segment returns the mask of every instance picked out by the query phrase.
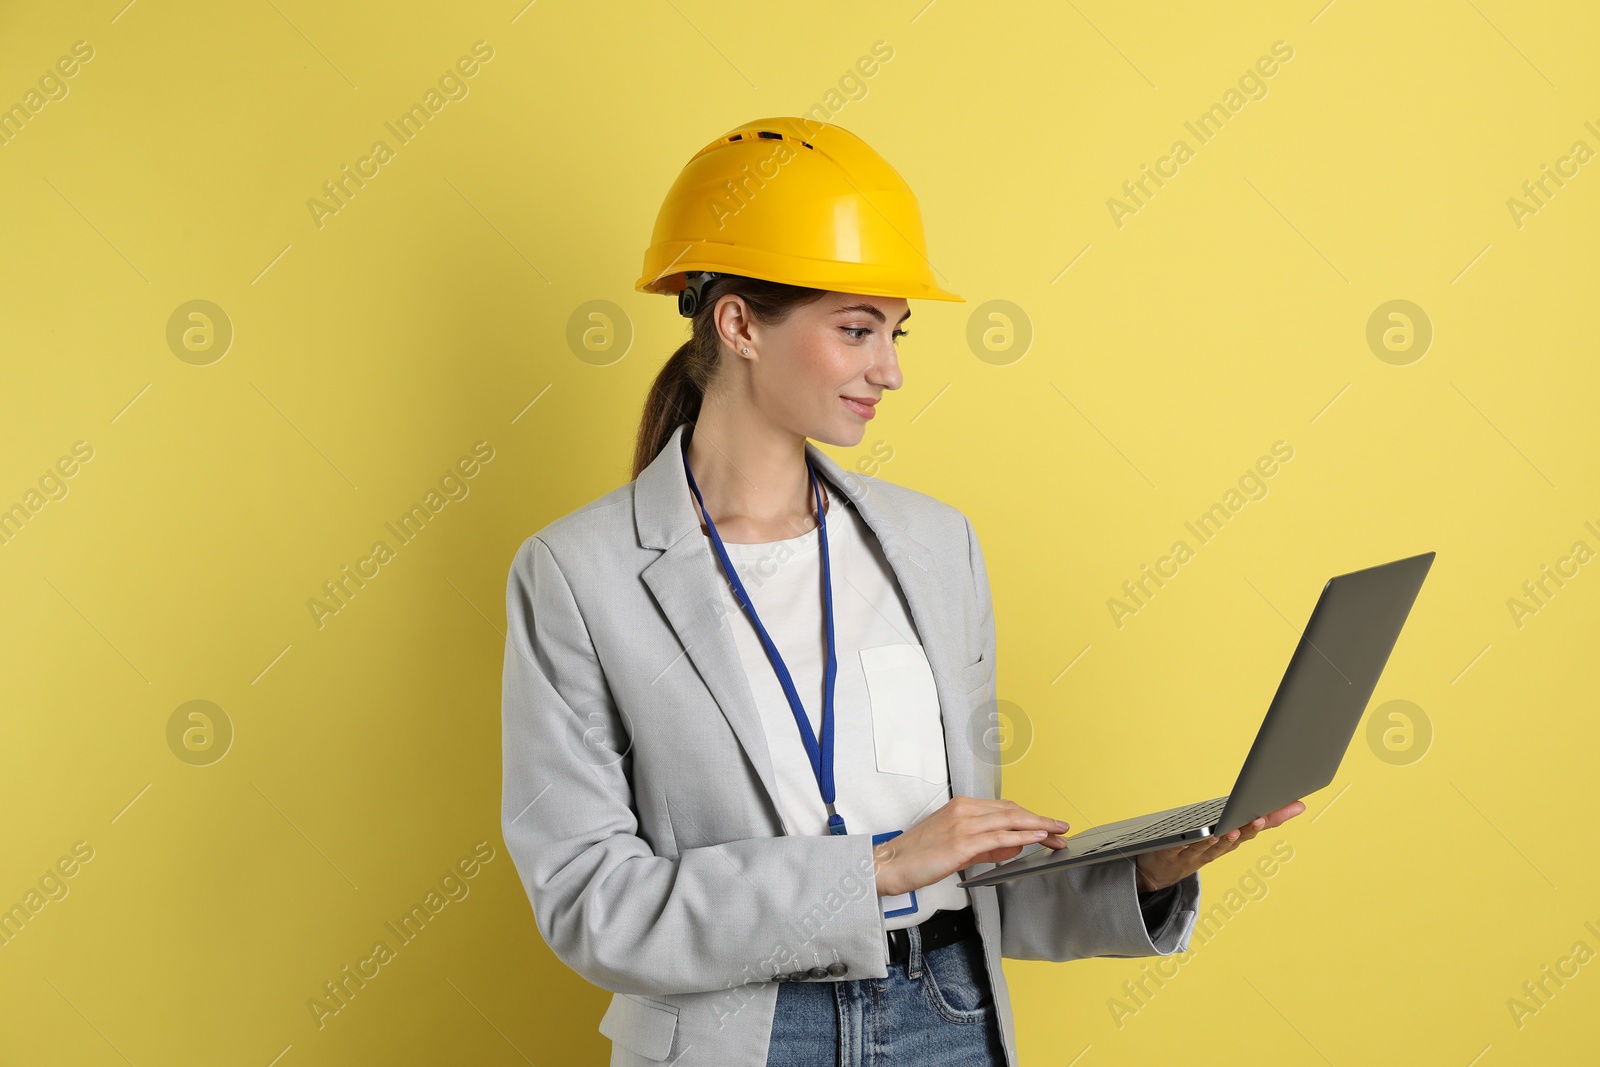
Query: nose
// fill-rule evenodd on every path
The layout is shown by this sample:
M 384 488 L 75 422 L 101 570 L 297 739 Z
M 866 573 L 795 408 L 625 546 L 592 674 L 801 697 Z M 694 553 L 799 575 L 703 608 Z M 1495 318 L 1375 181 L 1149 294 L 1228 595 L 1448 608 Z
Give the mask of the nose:
M 891 341 L 874 348 L 874 357 L 865 377 L 868 382 L 887 390 L 895 390 L 900 388 L 903 382 L 903 377 L 899 368 L 897 350 Z

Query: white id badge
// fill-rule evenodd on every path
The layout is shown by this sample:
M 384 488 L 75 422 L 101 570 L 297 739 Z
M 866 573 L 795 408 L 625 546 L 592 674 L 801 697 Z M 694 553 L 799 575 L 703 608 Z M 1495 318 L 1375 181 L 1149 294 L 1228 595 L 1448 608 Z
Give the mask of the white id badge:
M 918 908 L 915 889 L 903 894 L 879 896 L 879 899 L 883 909 L 882 913 L 885 918 L 917 913 Z M 875 846 L 900 834 L 900 829 L 873 835 L 871 843 Z

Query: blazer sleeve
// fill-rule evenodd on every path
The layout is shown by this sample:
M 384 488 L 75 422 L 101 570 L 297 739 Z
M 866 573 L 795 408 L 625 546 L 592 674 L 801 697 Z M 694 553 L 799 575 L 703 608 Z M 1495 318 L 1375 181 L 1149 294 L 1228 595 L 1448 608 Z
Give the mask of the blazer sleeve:
M 1132 858 L 1032 875 L 997 885 L 1002 935 L 1002 957 L 1060 962 L 1089 957 L 1136 957 L 1186 952 L 1198 912 L 1200 888 L 1198 871 L 1177 883 L 1164 910 L 1158 898 L 1147 919 L 1135 882 L 1135 862 Z M 984 556 L 970 518 L 967 522 L 969 557 L 978 608 L 983 655 L 994 660 L 997 642 L 992 597 Z M 994 769 L 997 792 L 1001 768 Z
M 792 971 L 843 962 L 847 979 L 887 975 L 887 951 L 869 835 L 776 836 L 685 849 L 677 858 L 659 857 L 639 835 L 626 735 L 578 603 L 548 543 L 536 534 L 521 545 L 510 568 L 507 593 L 508 624 L 503 677 L 503 838 L 529 896 L 540 934 L 557 957 L 587 980 L 614 993 L 654 995 L 722 990 Z M 619 757 L 591 743 L 611 737 Z M 684 773 L 714 773 L 687 765 Z

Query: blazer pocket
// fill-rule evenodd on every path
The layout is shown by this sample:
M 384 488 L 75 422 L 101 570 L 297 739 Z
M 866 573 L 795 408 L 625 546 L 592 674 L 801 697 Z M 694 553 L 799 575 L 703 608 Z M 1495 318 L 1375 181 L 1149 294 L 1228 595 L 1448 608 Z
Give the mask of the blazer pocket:
M 970 695 L 973 691 L 981 687 L 987 687 L 995 675 L 995 669 L 994 660 L 990 658 L 981 658 L 976 662 L 962 668 L 962 684 L 963 692 Z
M 939 698 L 931 668 L 922 645 L 907 643 L 860 649 L 859 653 L 870 701 L 876 764 L 878 772 L 914 776 L 930 782 L 948 781 Z
M 678 1020 L 678 1012 L 675 1008 L 628 994 L 616 993 L 599 1025 L 599 1032 L 616 1043 L 650 1060 L 664 1061 L 670 1054 Z

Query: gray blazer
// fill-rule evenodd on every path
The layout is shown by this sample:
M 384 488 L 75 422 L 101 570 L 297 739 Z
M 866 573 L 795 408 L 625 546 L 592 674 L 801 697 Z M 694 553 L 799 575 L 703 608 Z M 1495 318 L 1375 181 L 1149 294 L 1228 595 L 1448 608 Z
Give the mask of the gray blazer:
M 784 824 L 764 732 L 718 591 L 725 579 L 701 529 L 680 457 L 685 423 L 637 479 L 550 523 L 521 543 L 509 569 L 503 689 L 503 836 L 529 896 L 538 928 L 555 955 L 586 980 L 615 994 L 598 1027 L 613 1042 L 612 1065 L 724 1066 L 765 1064 L 779 980 L 837 981 L 887 976 L 885 929 L 873 881 L 870 834 L 831 836 Z M 921 492 L 845 470 L 808 441 L 806 451 L 822 475 L 848 498 L 878 539 L 905 595 L 936 681 L 953 795 L 1000 796 L 1000 768 L 973 743 L 995 698 L 996 638 L 986 566 L 972 525 L 959 510 Z M 1018 1062 L 1002 958 L 1061 961 L 1097 956 L 1136 957 L 1186 951 L 1198 908 L 1199 876 L 1182 881 L 1169 912 L 1148 931 L 1137 900 L 1133 860 L 1123 860 L 969 889 L 1012 1067 Z M 795 975 L 819 965 L 842 973 L 821 978 Z

